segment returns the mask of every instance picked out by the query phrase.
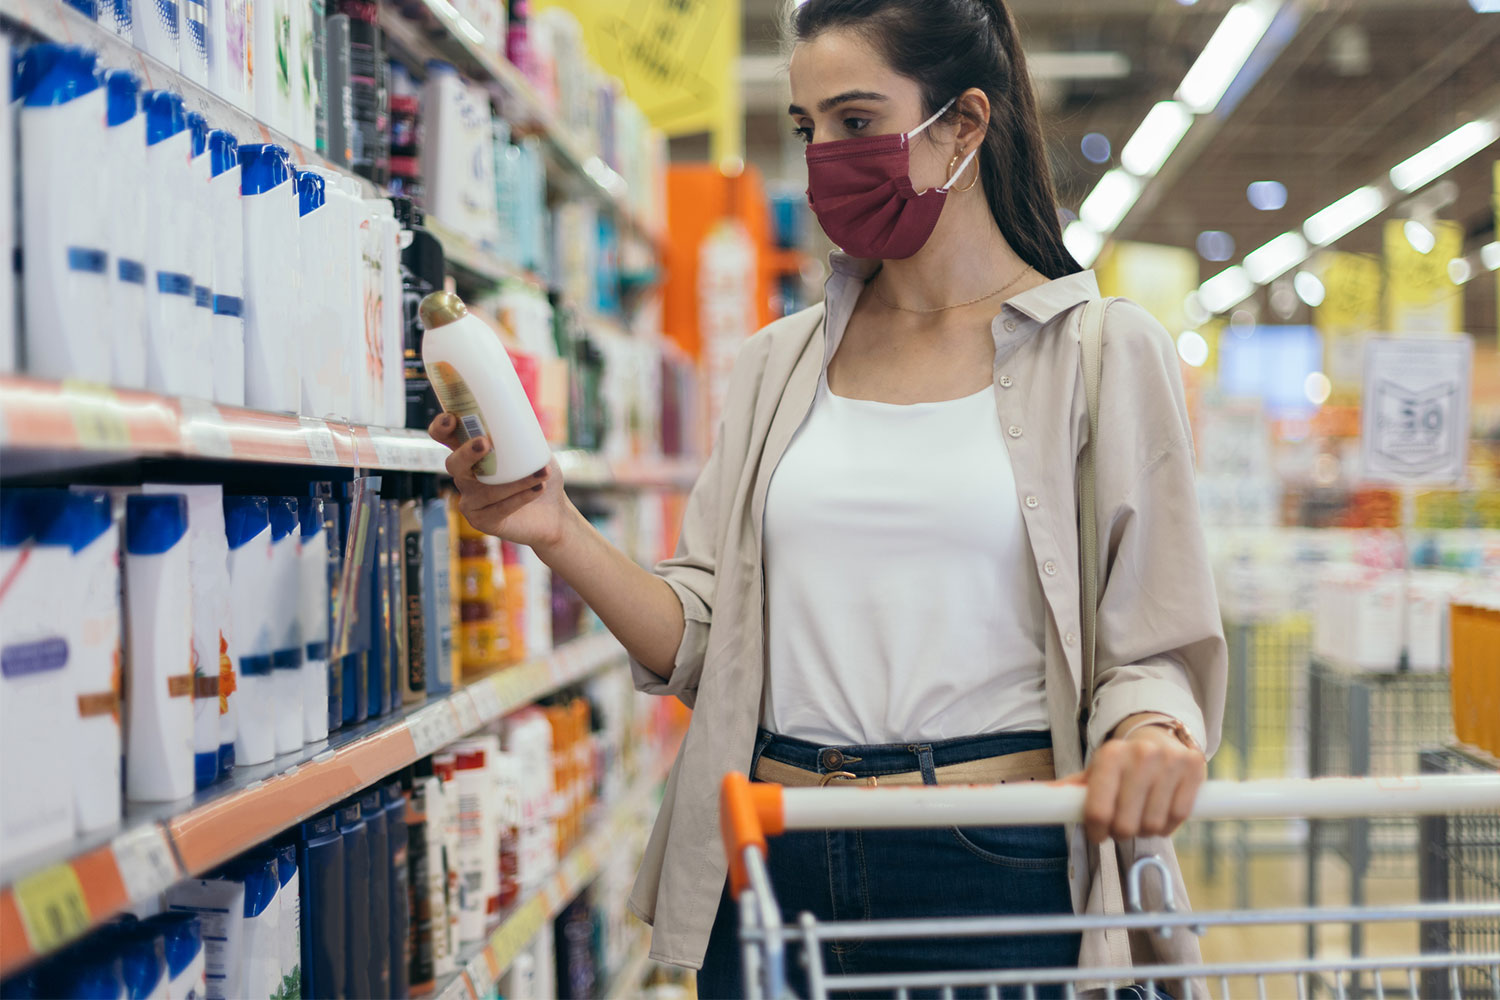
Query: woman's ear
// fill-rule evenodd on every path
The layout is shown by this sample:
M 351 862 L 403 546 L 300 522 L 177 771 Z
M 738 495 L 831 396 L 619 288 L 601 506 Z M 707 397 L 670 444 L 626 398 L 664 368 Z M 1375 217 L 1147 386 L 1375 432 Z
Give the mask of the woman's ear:
M 955 139 L 957 147 L 967 151 L 981 144 L 988 129 L 991 113 L 990 101 L 984 91 L 978 88 L 970 88 L 957 98 L 955 106 L 959 113 Z

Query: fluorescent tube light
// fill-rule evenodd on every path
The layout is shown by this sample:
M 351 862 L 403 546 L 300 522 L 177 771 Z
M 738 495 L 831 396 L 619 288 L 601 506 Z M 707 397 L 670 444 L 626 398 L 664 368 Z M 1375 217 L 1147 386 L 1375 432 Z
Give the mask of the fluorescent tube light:
M 1138 176 L 1145 177 L 1154 176 L 1161 168 L 1192 124 L 1194 116 L 1178 101 L 1162 101 L 1153 106 L 1121 152 L 1121 163 L 1125 169 Z
M 1485 268 L 1490 271 L 1500 270 L 1500 241 L 1485 244 L 1479 251 L 1480 261 Z
M 1300 233 L 1288 232 L 1277 237 L 1246 255 L 1244 262 L 1244 270 L 1249 279 L 1258 284 L 1266 284 L 1306 259 L 1309 249 L 1307 242 Z
M 1400 191 L 1411 192 L 1426 185 L 1479 152 L 1500 136 L 1500 126 L 1495 121 L 1482 119 L 1467 123 L 1391 169 L 1389 175 L 1392 184 Z
M 1208 359 L 1210 352 L 1209 344 L 1199 331 L 1191 330 L 1181 333 L 1177 340 L 1177 347 L 1178 353 L 1183 362 L 1194 368 L 1202 367 Z
M 1064 244 L 1081 267 L 1088 268 L 1093 264 L 1102 248 L 1103 238 L 1099 232 L 1084 222 L 1076 221 L 1069 224 L 1065 229 L 1063 235 Z
M 1293 288 L 1300 299 L 1307 305 L 1314 308 L 1320 306 L 1326 297 L 1326 288 L 1322 281 L 1312 272 L 1303 270 L 1298 272 L 1294 278 Z
M 1303 233 L 1308 242 L 1316 246 L 1326 245 L 1335 241 L 1376 216 L 1386 207 L 1386 195 L 1376 187 L 1366 186 L 1354 191 L 1309 217 L 1304 224 Z
M 1140 180 L 1124 170 L 1117 168 L 1109 171 L 1102 176 L 1091 193 L 1084 200 L 1079 211 L 1080 219 L 1102 234 L 1114 230 L 1124 218 L 1139 196 L 1141 188 Z
M 1412 219 L 1404 222 L 1403 231 L 1406 239 L 1413 249 L 1424 255 L 1428 254 L 1434 249 L 1436 242 L 1435 236 L 1429 228 L 1418 220 Z
M 1277 0 L 1242 0 L 1229 10 L 1181 83 L 1175 96 L 1194 113 L 1205 114 L 1213 111 L 1229 88 L 1270 26 L 1279 5 Z
M 1241 266 L 1232 266 L 1202 283 L 1198 293 L 1200 303 L 1212 313 L 1223 313 L 1253 295 L 1256 286 Z

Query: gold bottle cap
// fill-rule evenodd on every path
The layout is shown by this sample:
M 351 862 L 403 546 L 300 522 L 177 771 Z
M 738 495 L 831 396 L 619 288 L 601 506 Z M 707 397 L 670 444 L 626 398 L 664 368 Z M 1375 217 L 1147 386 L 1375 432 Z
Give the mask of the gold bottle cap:
M 445 291 L 437 291 L 429 294 L 423 298 L 419 306 L 419 317 L 425 329 L 429 330 L 450 324 L 468 315 L 467 309 L 461 298 L 453 293 Z

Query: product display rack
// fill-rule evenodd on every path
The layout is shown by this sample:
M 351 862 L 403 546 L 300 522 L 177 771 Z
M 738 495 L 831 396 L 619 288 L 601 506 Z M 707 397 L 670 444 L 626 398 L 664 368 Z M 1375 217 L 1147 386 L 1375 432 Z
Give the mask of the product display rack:
M 623 648 L 608 634 L 592 634 L 564 644 L 547 656 L 494 672 L 403 714 L 332 734 L 329 739 L 261 766 L 237 769 L 230 781 L 202 790 L 190 803 L 132 806 L 121 828 L 77 839 L 6 873 L 7 884 L 0 891 L 0 977 L 58 948 L 132 904 L 155 895 L 177 881 L 200 874 L 492 721 L 622 662 Z M 607 830 L 587 842 L 595 851 L 579 858 L 597 865 L 610 844 Z
M 437 1000 L 471 1000 L 490 995 L 499 979 L 548 921 L 554 920 L 573 899 L 599 875 L 618 842 L 634 826 L 638 825 L 644 808 L 655 805 L 655 796 L 676 753 L 664 753 L 613 807 L 609 807 L 584 840 L 562 859 L 556 872 L 541 889 L 520 900 L 485 941 L 460 954 L 459 971 L 436 988 Z
M 630 957 L 612 981 L 603 995 L 611 1000 L 629 1000 L 639 994 L 641 982 L 645 977 L 652 962 L 650 955 L 650 929 L 644 927 L 638 931 L 637 938 L 631 949 Z

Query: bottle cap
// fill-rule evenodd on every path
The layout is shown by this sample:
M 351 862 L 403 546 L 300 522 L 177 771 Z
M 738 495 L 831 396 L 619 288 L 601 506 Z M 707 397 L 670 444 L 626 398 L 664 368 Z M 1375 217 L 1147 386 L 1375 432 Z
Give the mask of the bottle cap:
M 246 196 L 261 194 L 273 190 L 290 179 L 281 148 L 270 144 L 248 144 L 237 147 L 241 169 L 241 193 Z
M 268 511 L 273 543 L 287 537 L 298 525 L 298 502 L 294 497 L 280 496 L 268 498 Z
M 268 499 L 262 496 L 225 496 L 223 503 L 228 546 L 231 550 L 239 548 L 269 528 Z
M 151 146 L 182 132 L 187 128 L 187 116 L 182 96 L 173 92 L 157 90 L 147 92 L 144 98 L 147 126 L 147 145 Z
M 12 83 L 12 97 L 23 99 L 25 107 L 44 107 L 66 104 L 99 88 L 96 53 L 82 47 L 49 43 L 39 43 L 26 49 L 16 60 Z
M 105 83 L 107 90 L 107 124 L 111 127 L 120 125 L 133 119 L 139 110 L 140 96 L 140 78 L 129 70 L 115 69 L 105 72 Z
M 0 547 L 18 547 L 27 541 L 33 534 L 30 506 L 21 491 L 8 490 L 0 493 Z
M 239 165 L 238 146 L 235 136 L 226 131 L 215 129 L 208 132 L 208 139 L 211 169 L 211 175 L 216 177 Z
M 37 491 L 46 494 L 45 499 L 32 506 L 37 515 L 33 523 L 40 526 L 37 533 L 39 543 L 46 545 L 67 545 L 74 552 L 80 551 L 106 532 L 113 523 L 111 497 L 105 492 L 74 492 L 59 490 L 55 491 Z
M 427 73 L 429 77 L 435 74 L 439 74 L 443 73 L 457 75 L 457 69 L 450 63 L 440 60 L 433 59 L 427 61 L 426 66 Z
M 184 911 L 170 911 L 150 917 L 145 923 L 161 934 L 163 941 L 169 970 L 172 977 L 177 977 L 189 967 L 196 956 L 203 948 L 201 919 L 198 914 Z
M 305 216 L 324 205 L 326 200 L 325 181 L 323 177 L 309 170 L 298 170 L 296 175 L 299 197 L 299 212 L 301 216 Z
M 178 543 L 186 533 L 188 522 L 186 497 L 181 494 L 134 494 L 126 497 L 126 552 L 135 555 L 152 555 L 165 553 Z
M 279 884 L 283 887 L 297 877 L 297 850 L 294 842 L 283 845 L 277 849 L 277 871 Z
M 326 499 L 322 497 L 301 498 L 298 504 L 301 537 L 304 541 L 323 530 Z
M 188 112 L 187 117 L 187 124 L 192 137 L 192 156 L 196 158 L 204 154 L 208 150 L 207 138 L 209 129 L 206 118 L 198 112 Z
M 430 330 L 453 323 L 468 315 L 467 309 L 461 298 L 453 293 L 445 291 L 436 291 L 424 297 L 419 306 L 419 315 L 425 329 Z

